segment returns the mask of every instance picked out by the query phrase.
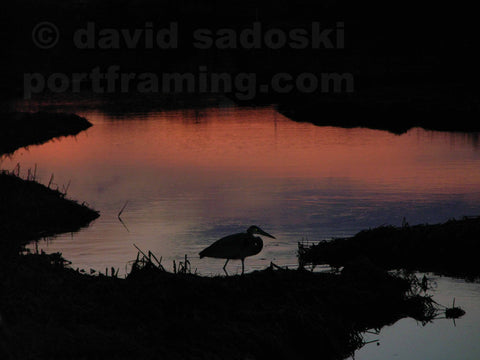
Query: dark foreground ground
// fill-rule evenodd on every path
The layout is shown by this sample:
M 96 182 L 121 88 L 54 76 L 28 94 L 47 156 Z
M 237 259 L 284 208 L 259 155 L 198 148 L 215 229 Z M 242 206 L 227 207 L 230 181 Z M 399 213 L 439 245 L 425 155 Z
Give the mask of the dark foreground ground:
M 474 279 L 480 277 L 480 263 L 477 258 L 480 251 L 480 216 L 458 220 L 451 220 L 441 224 L 428 225 L 424 224 L 411 226 L 405 223 L 402 227 L 384 226 L 373 229 L 362 231 L 350 238 L 340 238 L 329 241 L 324 241 L 312 246 L 304 246 L 299 243 L 299 261 L 304 264 L 329 264 L 333 266 L 340 267 L 358 259 L 365 259 L 386 270 L 403 268 L 404 269 L 425 271 Z
M 1 264 L 0 277 L 0 305 L 2 320 L 0 347 L 4 359 L 227 359 L 307 359 L 313 354 L 322 359 L 342 359 L 363 345 L 361 331 L 371 328 L 379 328 L 405 316 L 411 316 L 421 321 L 430 321 L 437 312 L 430 299 L 412 291 L 414 283 L 413 279 L 394 277 L 368 264 L 347 266 L 341 274 L 321 274 L 295 270 L 264 270 L 241 276 L 207 278 L 189 274 L 168 273 L 148 263 L 138 267 L 125 279 L 102 275 L 96 276 L 83 275 L 64 266 L 64 261 L 57 255 L 40 254 L 15 257 Z

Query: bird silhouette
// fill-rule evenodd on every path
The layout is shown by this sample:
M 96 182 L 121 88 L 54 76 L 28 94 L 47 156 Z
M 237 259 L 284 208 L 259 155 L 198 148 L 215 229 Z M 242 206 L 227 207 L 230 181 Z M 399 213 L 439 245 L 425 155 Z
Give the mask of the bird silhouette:
M 242 262 L 242 275 L 244 272 L 244 261 L 246 257 L 258 254 L 263 249 L 263 242 L 261 238 L 253 235 L 257 234 L 269 237 L 274 239 L 276 238 L 256 226 L 250 226 L 246 232 L 229 235 L 218 240 L 200 252 L 200 258 L 206 257 L 227 259 L 223 267 L 224 272 L 228 275 L 226 267 L 230 259 L 240 259 Z

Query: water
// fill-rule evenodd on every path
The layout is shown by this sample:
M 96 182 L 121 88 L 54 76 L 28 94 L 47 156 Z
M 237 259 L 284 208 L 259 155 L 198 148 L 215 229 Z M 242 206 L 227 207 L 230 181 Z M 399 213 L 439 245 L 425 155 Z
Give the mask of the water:
M 253 223 L 276 236 L 277 240 L 265 239 L 265 247 L 261 253 L 246 260 L 246 271 L 265 267 L 272 261 L 279 265 L 296 266 L 297 243 L 303 239 L 313 241 L 354 234 L 363 229 L 384 224 L 400 225 L 404 216 L 410 224 L 441 222 L 453 217 L 480 214 L 480 154 L 476 135 L 436 132 L 414 129 L 400 136 L 381 131 L 360 128 L 350 129 L 319 127 L 306 123 L 296 123 L 279 114 L 273 107 L 253 108 L 237 107 L 224 100 L 205 108 L 120 112 L 106 111 L 94 102 L 78 108 L 71 102 L 56 103 L 55 110 L 76 112 L 91 121 L 95 126 L 75 137 L 56 139 L 45 144 L 22 149 L 1 160 L 1 168 L 12 169 L 20 162 L 23 175 L 36 164 L 39 181 L 48 184 L 51 173 L 60 189 L 69 183 L 68 196 L 88 204 L 101 212 L 101 217 L 88 227 L 74 234 L 63 234 L 38 245 L 48 252 L 60 251 L 77 268 L 104 270 L 113 266 L 123 274 L 128 270 L 128 261 L 136 257 L 135 245 L 163 257 L 164 266 L 171 270 L 173 259 L 180 261 L 186 253 L 199 274 L 213 275 L 222 273 L 223 259 L 198 259 L 198 252 L 222 236 L 243 231 Z M 230 273 L 240 272 L 239 260 L 229 263 Z M 31 110 L 44 108 L 41 102 L 28 107 L 24 104 L 16 108 Z M 117 219 L 117 214 L 128 200 L 122 218 L 125 226 Z
M 365 336 L 365 341 L 379 340 L 379 346 L 374 343 L 368 344 L 355 353 L 355 360 L 382 360 L 387 359 L 410 360 L 423 360 L 427 359 L 446 360 L 456 359 L 469 360 L 476 360 L 480 358 L 480 343 L 479 339 L 480 331 L 480 283 L 467 283 L 461 280 L 444 277 L 437 277 L 430 274 L 429 276 L 437 285 L 432 293 L 435 301 L 445 305 L 451 306 L 454 297 L 456 306 L 459 306 L 467 312 L 463 317 L 454 321 L 446 319 L 437 320 L 424 326 L 409 317 L 396 322 L 393 326 L 384 327 L 378 336 L 371 334 Z

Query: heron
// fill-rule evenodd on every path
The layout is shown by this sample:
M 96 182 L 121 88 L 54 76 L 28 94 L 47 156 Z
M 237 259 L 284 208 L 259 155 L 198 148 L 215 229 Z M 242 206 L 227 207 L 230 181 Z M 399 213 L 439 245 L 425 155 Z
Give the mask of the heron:
M 244 273 L 244 261 L 246 257 L 258 254 L 263 249 L 263 242 L 261 238 L 253 235 L 257 234 L 275 239 L 275 237 L 269 234 L 258 227 L 253 225 L 248 228 L 246 232 L 229 235 L 218 240 L 200 252 L 200 258 L 206 257 L 226 259 L 223 269 L 228 277 L 228 273 L 226 267 L 230 259 L 240 259 L 242 263 L 242 276 Z

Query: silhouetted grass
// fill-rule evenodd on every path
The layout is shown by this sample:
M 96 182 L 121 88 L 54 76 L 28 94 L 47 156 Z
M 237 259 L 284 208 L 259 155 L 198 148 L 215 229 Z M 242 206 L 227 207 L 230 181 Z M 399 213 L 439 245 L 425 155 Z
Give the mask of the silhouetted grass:
M 339 267 L 361 258 L 367 258 L 375 264 L 385 269 L 397 269 L 402 268 L 416 270 L 437 272 L 443 274 L 472 278 L 480 276 L 480 263 L 477 258 L 480 251 L 480 217 L 448 221 L 442 224 L 429 225 L 425 224 L 410 226 L 406 223 L 403 227 L 383 226 L 373 229 L 362 231 L 350 238 L 340 238 L 329 241 L 323 241 L 315 245 L 306 247 L 299 244 L 299 260 L 301 264 L 328 264 Z
M 11 113 L 0 113 L 0 154 L 6 154 L 14 152 L 18 148 L 34 144 L 41 144 L 55 137 L 71 135 L 75 135 L 93 125 L 84 118 L 74 114 L 39 112 L 35 113 L 15 112 Z

